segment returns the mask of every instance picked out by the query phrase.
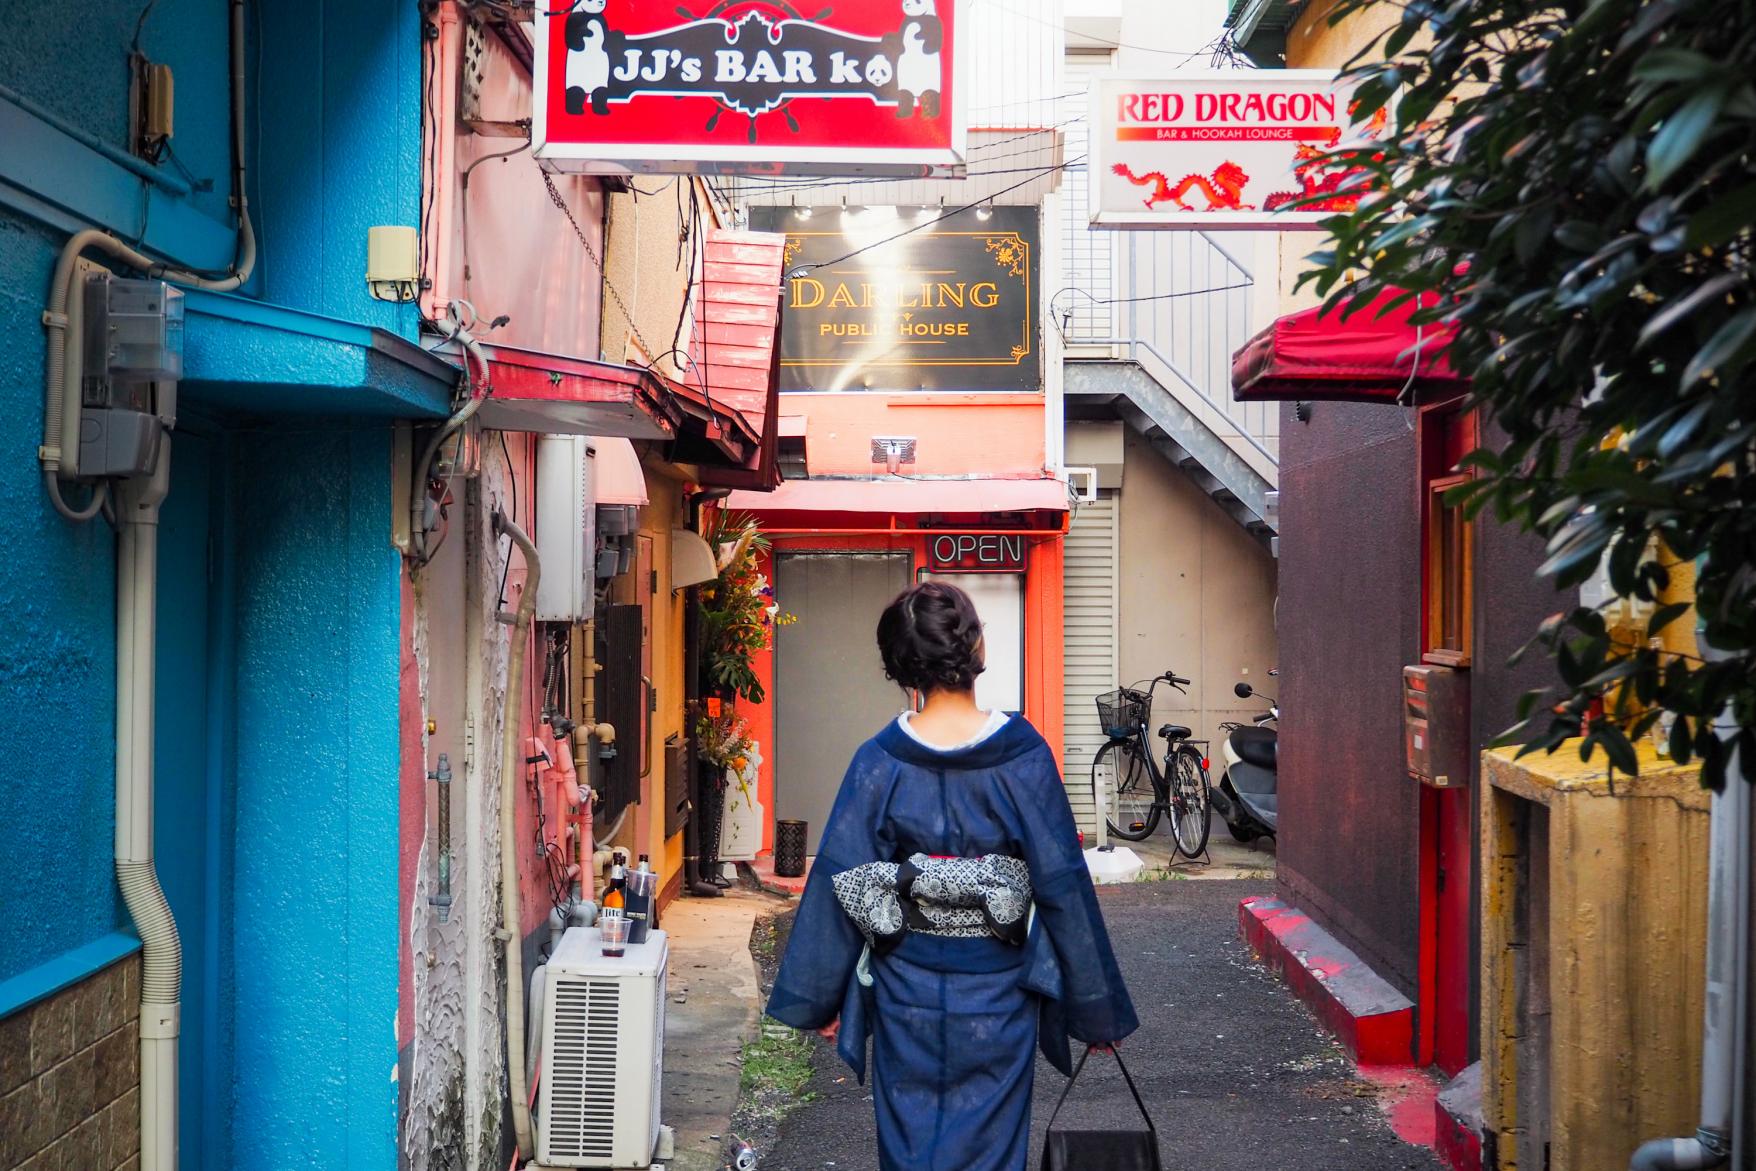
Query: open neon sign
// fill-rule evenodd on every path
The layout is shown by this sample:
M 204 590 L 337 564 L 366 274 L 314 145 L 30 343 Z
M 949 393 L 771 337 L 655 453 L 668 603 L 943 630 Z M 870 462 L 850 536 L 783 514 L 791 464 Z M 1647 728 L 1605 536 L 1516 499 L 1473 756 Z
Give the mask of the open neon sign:
M 971 533 L 938 535 L 931 538 L 928 547 L 930 571 L 937 573 L 987 572 L 992 573 L 1025 573 L 1026 537 L 1015 534 L 1008 535 Z

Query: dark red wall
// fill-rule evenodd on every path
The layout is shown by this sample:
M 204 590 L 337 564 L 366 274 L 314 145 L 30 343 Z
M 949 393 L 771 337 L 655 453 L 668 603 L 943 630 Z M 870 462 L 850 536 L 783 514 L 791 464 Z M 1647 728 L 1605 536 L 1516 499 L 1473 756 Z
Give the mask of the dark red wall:
M 1411 999 L 1417 999 L 1419 928 L 1419 790 L 1404 768 L 1401 670 L 1420 656 L 1420 534 L 1415 436 L 1410 411 L 1381 405 L 1316 403 L 1308 423 L 1298 422 L 1289 403 L 1282 413 L 1280 566 L 1277 626 L 1281 649 L 1281 818 L 1278 875 L 1283 895 L 1315 917 Z M 1563 601 L 1533 574 L 1543 555 L 1540 543 L 1485 516 L 1476 525 L 1471 721 L 1478 746 L 1513 724 L 1519 695 L 1552 679 L 1552 666 L 1539 650 L 1513 669 L 1505 661 Z M 1472 970 L 1479 970 L 1479 947 L 1471 946 Z
M 1403 770 L 1400 668 L 1417 654 L 1420 628 L 1416 448 L 1406 410 L 1378 405 L 1316 403 L 1308 423 L 1298 423 L 1289 404 L 1281 419 L 1281 504 L 1278 630 L 1281 678 L 1279 881 L 1285 895 L 1353 948 L 1383 977 L 1415 999 L 1417 975 L 1418 790 Z

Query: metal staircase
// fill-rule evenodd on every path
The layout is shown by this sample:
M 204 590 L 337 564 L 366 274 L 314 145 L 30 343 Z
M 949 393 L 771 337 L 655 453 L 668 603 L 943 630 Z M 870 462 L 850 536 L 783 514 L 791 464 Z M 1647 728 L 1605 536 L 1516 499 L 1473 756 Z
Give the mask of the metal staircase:
M 1177 467 L 1241 525 L 1264 542 L 1276 534 L 1270 522 L 1270 495 L 1278 484 L 1258 469 L 1262 461 L 1277 469 L 1273 456 L 1247 433 L 1233 433 L 1260 453 L 1260 461 L 1248 460 L 1210 424 L 1186 406 L 1138 360 L 1130 359 L 1071 359 L 1064 362 L 1064 390 L 1069 418 L 1119 417 L 1140 433 L 1168 462 Z
M 1253 275 L 1231 252 L 1203 233 L 1132 233 L 1091 233 L 1069 272 L 1072 284 L 1050 304 L 1065 343 L 1064 384 L 1067 418 L 1120 418 L 1136 430 L 1242 526 L 1267 545 L 1275 535 L 1273 500 L 1278 488 L 1278 410 L 1274 404 L 1236 404 L 1230 398 L 1230 355 L 1250 337 Z M 1114 294 L 1100 298 L 1083 290 L 1094 287 Z

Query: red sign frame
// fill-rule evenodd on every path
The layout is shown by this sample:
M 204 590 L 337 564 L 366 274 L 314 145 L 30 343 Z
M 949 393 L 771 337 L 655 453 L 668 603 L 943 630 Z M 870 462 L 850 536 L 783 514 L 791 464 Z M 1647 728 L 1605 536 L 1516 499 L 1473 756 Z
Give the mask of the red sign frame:
M 1021 534 L 969 532 L 933 534 L 927 538 L 927 557 L 929 571 L 933 573 L 985 573 L 1022 574 L 1026 571 L 1027 537 Z
M 836 0 L 832 7 L 807 18 L 788 0 L 685 0 L 671 5 L 630 0 L 562 0 L 538 11 L 532 121 L 533 153 L 548 170 L 597 174 L 661 173 L 862 174 L 915 177 L 962 177 L 967 129 L 962 8 L 966 0 Z

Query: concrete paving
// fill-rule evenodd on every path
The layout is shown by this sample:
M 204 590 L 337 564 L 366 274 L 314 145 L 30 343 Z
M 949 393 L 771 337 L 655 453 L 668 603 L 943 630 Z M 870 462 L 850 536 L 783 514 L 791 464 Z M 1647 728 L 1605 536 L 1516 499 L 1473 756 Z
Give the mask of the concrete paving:
M 666 1013 L 662 1120 L 676 1131 L 676 1158 L 668 1165 L 675 1171 L 720 1171 L 722 1144 L 739 1093 L 739 1054 L 746 1041 L 754 1036 L 760 1008 L 757 969 L 748 945 L 756 918 L 786 907 L 784 902 L 762 894 L 735 889 L 716 899 L 680 898 L 666 909 L 661 922 L 670 940 L 669 1002 Z
M 1436 1171 L 1441 1166 L 1431 1150 L 1406 1144 L 1393 1131 L 1385 1113 L 1397 1105 L 1377 1086 L 1359 1077 L 1338 1046 L 1280 982 L 1252 961 L 1238 937 L 1238 903 L 1245 895 L 1270 893 L 1270 883 L 1258 880 L 1149 882 L 1102 888 L 1099 897 L 1143 1026 L 1122 1048 L 1156 1123 L 1165 1167 L 1226 1171 L 1298 1168 L 1302 1171 Z M 870 1171 L 877 1166 L 869 1089 L 859 1086 L 827 1046 L 818 1043 L 810 1100 L 786 1119 L 772 1148 L 761 1152 L 760 1171 Z M 1135 1125 L 1136 1112 L 1117 1071 L 1102 1057 L 1094 1057 L 1061 1120 L 1077 1127 Z M 1039 1060 L 1031 1163 L 1064 1078 Z
M 1114 844 L 1127 846 L 1135 851 L 1146 865 L 1142 878 L 1148 882 L 1156 878 L 1217 879 L 1257 878 L 1266 881 L 1272 878 L 1276 863 L 1274 838 L 1260 838 L 1249 844 L 1238 843 L 1232 838 L 1223 821 L 1215 815 L 1212 819 L 1207 849 L 1202 857 L 1191 860 L 1178 853 L 1166 822 L 1163 818 L 1152 836 L 1140 843 L 1113 839 Z

